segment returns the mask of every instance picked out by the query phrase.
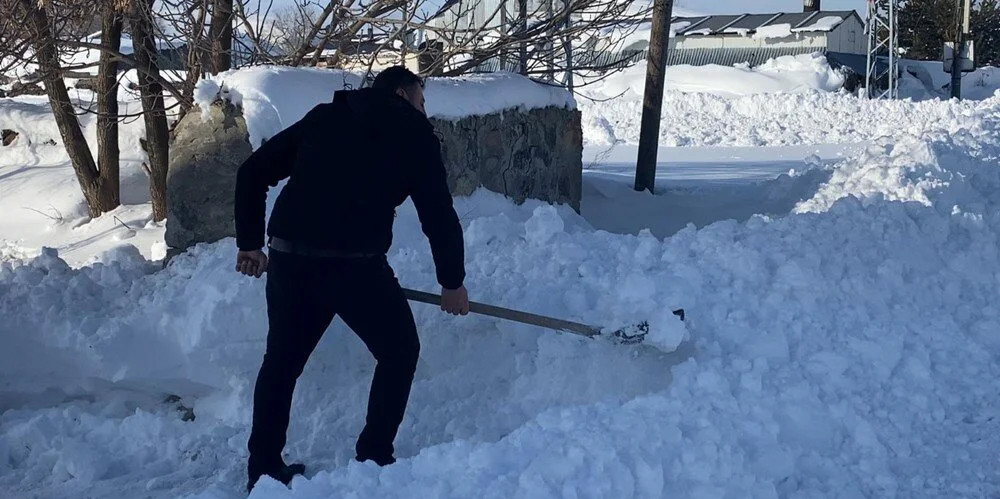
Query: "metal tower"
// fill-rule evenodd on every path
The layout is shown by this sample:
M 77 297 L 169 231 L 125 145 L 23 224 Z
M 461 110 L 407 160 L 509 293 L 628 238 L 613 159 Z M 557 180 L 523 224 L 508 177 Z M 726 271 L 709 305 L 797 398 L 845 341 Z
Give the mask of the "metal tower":
M 898 67 L 899 53 L 897 12 L 899 0 L 868 0 L 868 12 L 866 30 L 869 40 L 866 71 L 866 82 L 865 86 L 868 97 L 878 99 L 896 99 L 898 95 L 899 74 Z

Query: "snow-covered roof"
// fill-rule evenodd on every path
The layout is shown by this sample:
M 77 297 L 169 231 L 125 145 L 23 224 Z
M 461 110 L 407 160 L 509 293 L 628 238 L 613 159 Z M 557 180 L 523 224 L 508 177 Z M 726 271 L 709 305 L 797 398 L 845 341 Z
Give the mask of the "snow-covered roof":
M 853 16 L 860 20 L 856 12 L 852 11 L 825 11 L 763 14 L 719 15 L 695 16 L 676 16 L 671 20 L 672 26 L 676 26 L 680 23 L 688 23 L 686 27 L 674 30 L 675 36 L 704 36 L 734 34 L 744 35 L 761 31 L 767 32 L 770 26 L 789 26 L 790 32 L 825 32 L 832 31 Z

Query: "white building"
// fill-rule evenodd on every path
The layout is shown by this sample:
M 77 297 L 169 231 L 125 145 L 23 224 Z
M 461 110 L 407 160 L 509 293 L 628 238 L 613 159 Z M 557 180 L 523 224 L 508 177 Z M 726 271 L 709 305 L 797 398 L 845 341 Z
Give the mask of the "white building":
M 453 30 L 486 31 L 500 28 L 505 25 L 510 27 L 518 15 L 518 2 L 513 0 L 448 0 L 442 5 L 441 14 L 430 21 L 431 26 Z M 562 0 L 527 0 L 527 10 L 528 18 L 537 17 L 546 13 L 550 1 L 554 9 L 558 9 Z
M 667 57 L 669 65 L 746 64 L 755 66 L 777 57 L 818 52 L 823 54 L 836 66 L 848 66 L 863 75 L 867 45 L 864 23 L 855 11 L 813 11 L 788 13 L 689 16 L 676 16 L 671 19 L 670 46 Z M 577 46 L 575 58 L 579 61 L 591 61 L 590 65 L 603 67 L 617 61 L 623 66 L 644 60 L 647 55 L 652 21 L 648 19 L 639 23 L 620 27 L 607 35 Z
M 817 11 L 790 13 L 726 15 L 695 17 L 677 17 L 672 20 L 673 37 L 671 41 L 672 64 L 730 64 L 744 62 L 758 64 L 777 56 L 816 52 L 840 54 L 861 55 L 867 52 L 867 40 L 864 30 L 864 23 L 855 11 Z

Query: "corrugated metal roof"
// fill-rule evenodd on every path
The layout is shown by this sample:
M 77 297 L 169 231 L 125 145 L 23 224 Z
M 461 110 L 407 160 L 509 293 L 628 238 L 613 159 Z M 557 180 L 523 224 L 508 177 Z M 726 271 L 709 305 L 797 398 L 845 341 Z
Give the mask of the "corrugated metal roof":
M 821 11 L 817 12 L 806 12 L 732 15 L 718 15 L 691 17 L 675 17 L 672 21 L 673 25 L 679 22 L 690 22 L 689 26 L 676 32 L 676 36 L 689 36 L 744 33 L 752 33 L 763 26 L 787 24 L 798 31 L 806 31 L 819 20 L 828 17 L 836 17 L 841 19 L 841 23 L 850 17 L 858 15 L 853 11 Z M 829 26 L 824 26 L 821 30 L 829 29 Z
M 689 31 L 698 31 L 707 30 L 707 32 L 712 33 L 716 32 L 725 26 L 740 18 L 740 15 L 717 15 L 713 16 L 709 16 L 701 23 L 696 26 L 690 27 L 681 33 L 685 33 Z
M 776 18 L 770 21 L 767 25 L 775 25 L 788 24 L 792 27 L 795 27 L 803 22 L 808 18 L 814 16 L 813 12 L 806 13 L 804 12 L 798 12 L 796 13 L 783 13 Z
M 759 27 L 764 25 L 770 20 L 776 17 L 779 14 L 750 14 L 729 27 L 730 30 L 741 29 L 749 30 L 753 31 Z

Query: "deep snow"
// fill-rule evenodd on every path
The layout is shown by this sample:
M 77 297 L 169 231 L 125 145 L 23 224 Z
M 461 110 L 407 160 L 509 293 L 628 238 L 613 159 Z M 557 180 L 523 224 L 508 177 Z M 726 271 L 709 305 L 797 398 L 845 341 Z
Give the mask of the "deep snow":
M 659 347 L 628 348 L 479 317 L 453 318 L 425 305 L 413 305 L 423 346 L 410 407 L 397 443 L 399 463 L 384 469 L 351 461 L 354 437 L 361 426 L 372 364 L 363 345 L 337 320 L 309 362 L 296 393 L 287 454 L 311 466 L 290 490 L 265 479 L 251 497 L 992 497 L 1000 495 L 1000 310 L 994 302 L 1000 279 L 1000 97 L 977 102 L 867 103 L 845 95 L 811 93 L 730 97 L 686 93 L 688 110 L 706 103 L 704 120 L 687 114 L 688 127 L 674 129 L 690 145 L 736 145 L 769 147 L 670 149 L 676 170 L 661 169 L 660 197 L 629 192 L 626 149 L 589 148 L 583 214 L 533 201 L 520 206 L 487 191 L 455 200 L 467 236 L 469 288 L 474 299 L 597 324 L 617 325 L 648 318 L 660 339 Z M 0 229 L 22 243 L 0 243 L 0 491 L 14 497 L 241 497 L 252 382 L 262 354 L 266 324 L 262 283 L 232 272 L 233 240 L 198 247 L 157 273 L 146 244 L 121 246 L 91 227 L 47 229 L 53 241 L 80 230 L 90 241 L 56 254 L 25 243 L 47 238 L 10 207 L 74 192 L 55 147 L 38 140 L 0 153 Z M 391 259 L 403 284 L 433 290 L 435 279 L 428 248 L 409 203 L 399 210 Z M 580 105 L 584 112 L 618 120 L 626 107 Z M 0 117 L 20 107 L 23 100 L 0 100 Z M 669 221 L 658 234 L 638 230 L 658 218 Z M 25 168 L 9 152 L 37 159 L 38 168 Z M 690 320 L 682 325 L 668 311 L 686 307 Z M 610 126 L 616 136 L 626 136 L 632 121 Z M 26 135 L 49 128 L 40 117 Z M 738 213 L 715 204 L 729 197 Z

